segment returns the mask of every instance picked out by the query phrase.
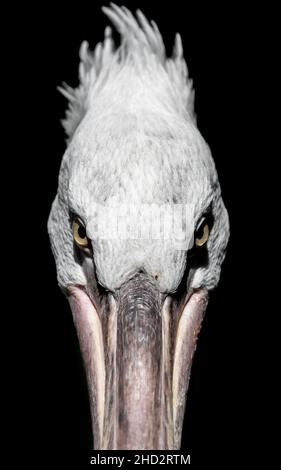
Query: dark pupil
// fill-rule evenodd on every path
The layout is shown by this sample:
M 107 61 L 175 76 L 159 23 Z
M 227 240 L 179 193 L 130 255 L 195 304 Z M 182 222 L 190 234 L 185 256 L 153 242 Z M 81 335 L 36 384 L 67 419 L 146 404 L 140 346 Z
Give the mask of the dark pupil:
M 82 239 L 84 239 L 86 236 L 86 232 L 85 227 L 84 227 L 81 225 L 79 225 L 78 232 L 79 237 Z
M 196 232 L 196 238 L 201 239 L 203 236 L 204 232 L 204 228 L 205 224 L 203 223 Z

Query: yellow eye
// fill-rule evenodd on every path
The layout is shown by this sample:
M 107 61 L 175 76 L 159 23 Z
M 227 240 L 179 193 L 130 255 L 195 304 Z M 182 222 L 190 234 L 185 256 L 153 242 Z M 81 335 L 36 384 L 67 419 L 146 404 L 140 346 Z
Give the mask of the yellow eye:
M 86 233 L 86 229 L 85 227 L 80 220 L 76 218 L 73 222 L 72 227 L 74 241 L 79 248 L 86 248 L 88 247 L 90 243 L 88 238 L 87 237 Z
M 209 227 L 205 220 L 204 220 L 196 231 L 195 236 L 195 245 L 198 247 L 200 247 L 204 245 L 207 241 L 209 237 Z

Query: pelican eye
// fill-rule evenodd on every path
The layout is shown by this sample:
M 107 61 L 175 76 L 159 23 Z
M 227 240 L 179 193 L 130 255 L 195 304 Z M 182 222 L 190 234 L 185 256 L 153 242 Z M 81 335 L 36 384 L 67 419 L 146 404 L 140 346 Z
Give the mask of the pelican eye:
M 197 247 L 201 247 L 208 241 L 209 235 L 209 226 L 205 218 L 200 224 L 196 230 L 195 235 L 195 244 Z
M 90 243 L 88 238 L 86 234 L 86 229 L 84 225 L 79 218 L 75 218 L 72 224 L 73 237 L 76 244 L 79 248 L 86 248 L 88 247 Z

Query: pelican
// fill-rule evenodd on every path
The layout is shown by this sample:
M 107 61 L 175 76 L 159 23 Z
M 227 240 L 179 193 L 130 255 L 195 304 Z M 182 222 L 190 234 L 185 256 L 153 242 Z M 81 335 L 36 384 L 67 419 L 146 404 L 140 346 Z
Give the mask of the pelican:
M 134 15 L 126 8 L 112 4 L 102 9 L 120 35 L 120 45 L 116 48 L 109 25 L 105 30 L 104 40 L 91 51 L 86 41 L 80 47 L 79 85 L 76 89 L 64 84 L 60 89 L 69 101 L 63 125 L 67 136 L 67 147 L 62 159 L 57 193 L 49 215 L 48 228 L 52 250 L 56 263 L 58 283 L 69 302 L 79 342 L 87 379 L 95 449 L 180 449 L 182 429 L 188 385 L 197 338 L 208 301 L 208 294 L 218 283 L 229 236 L 228 214 L 223 202 L 217 173 L 210 149 L 197 128 L 194 106 L 194 90 L 184 58 L 181 37 L 176 33 L 172 57 L 167 57 L 162 37 L 154 21 L 148 21 L 139 9 Z

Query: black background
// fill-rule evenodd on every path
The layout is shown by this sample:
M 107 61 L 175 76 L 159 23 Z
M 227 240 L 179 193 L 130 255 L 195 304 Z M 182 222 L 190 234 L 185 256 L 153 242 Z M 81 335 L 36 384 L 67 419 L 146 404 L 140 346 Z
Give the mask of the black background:
M 15 192 L 10 191 L 5 195 L 14 209 L 16 243 L 11 250 L 15 256 L 13 275 L 11 279 L 13 308 L 12 322 L 20 337 L 19 351 L 8 350 L 8 356 L 12 357 L 12 374 L 15 381 L 15 417 L 10 420 L 14 445 L 24 442 L 26 458 L 30 465 L 44 460 L 70 462 L 77 456 L 86 456 L 92 445 L 87 392 L 76 335 L 67 302 L 57 286 L 55 264 L 50 250 L 46 226 L 51 203 L 55 196 L 60 162 L 65 148 L 64 133 L 59 121 L 64 115 L 66 101 L 55 88 L 64 81 L 73 86 L 78 84 L 78 51 L 82 40 L 87 39 L 92 47 L 103 38 L 104 28 L 109 22 L 100 9 L 103 1 L 70 3 L 61 8 L 47 4 L 18 7 L 10 28 L 10 36 L 15 40 L 11 48 L 16 71 L 11 123 L 15 131 L 10 139 L 10 147 L 15 165 Z M 194 464 L 211 463 L 215 465 L 239 462 L 242 450 L 251 458 L 249 443 L 253 428 L 259 429 L 259 407 L 253 404 L 256 361 L 262 362 L 255 348 L 255 331 L 260 305 L 253 303 L 253 274 L 256 268 L 251 255 L 253 214 L 256 204 L 251 184 L 257 164 L 257 156 L 249 150 L 251 113 L 249 103 L 254 84 L 249 74 L 257 44 L 254 28 L 255 15 L 237 4 L 226 7 L 219 5 L 207 8 L 204 3 L 176 2 L 151 3 L 123 1 L 131 9 L 141 8 L 147 17 L 156 20 L 170 54 L 176 31 L 181 34 L 188 68 L 196 89 L 195 106 L 199 129 L 211 148 L 219 174 L 223 197 L 230 216 L 231 236 L 219 286 L 212 294 L 196 352 L 188 395 L 182 447 L 190 453 Z

